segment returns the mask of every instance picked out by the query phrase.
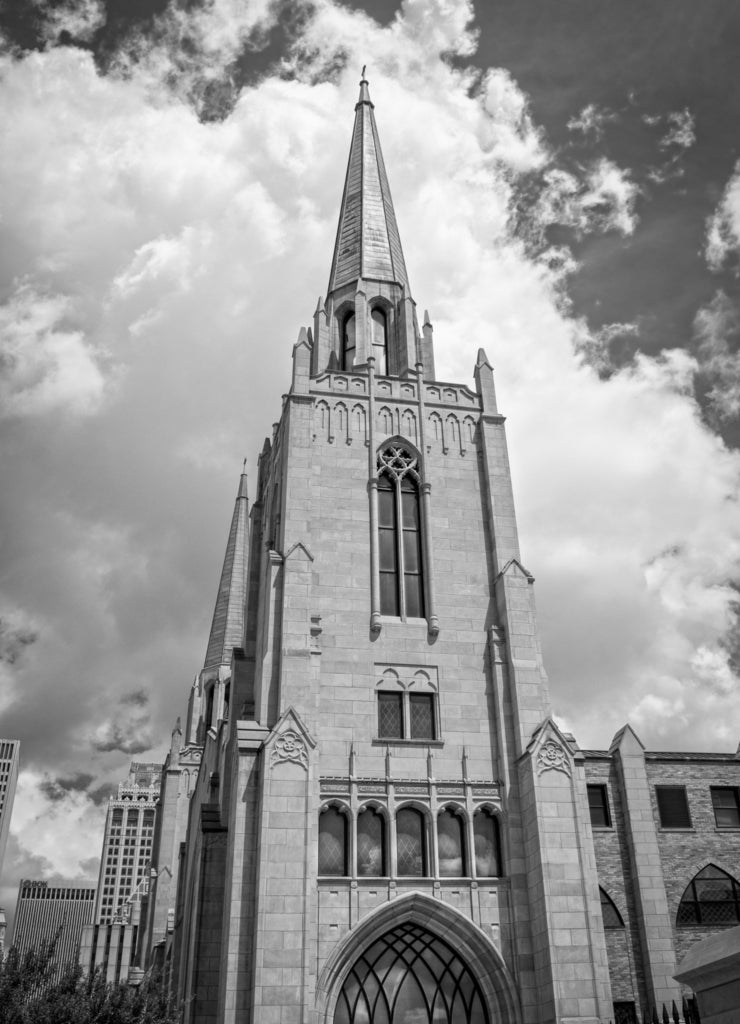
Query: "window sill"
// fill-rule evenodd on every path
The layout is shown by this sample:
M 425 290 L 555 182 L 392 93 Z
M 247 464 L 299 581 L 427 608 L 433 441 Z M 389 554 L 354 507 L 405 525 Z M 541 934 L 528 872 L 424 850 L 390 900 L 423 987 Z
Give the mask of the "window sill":
M 715 832 L 722 833 L 740 833 L 740 826 L 721 826 L 715 825 Z
M 442 748 L 445 741 L 437 739 L 410 739 L 388 738 L 377 737 L 370 740 L 373 746 L 385 746 L 422 747 L 429 747 Z
M 695 832 L 696 830 L 694 826 L 678 827 L 673 827 L 659 826 L 657 830 L 661 833 L 686 833 Z
M 610 833 L 614 832 L 614 826 L 610 825 L 593 825 L 593 823 L 591 827 L 594 832 L 606 833 Z
M 426 617 L 406 617 L 385 615 L 380 614 L 380 624 L 385 625 L 396 624 L 416 626 L 422 626 L 428 629 L 429 623 Z

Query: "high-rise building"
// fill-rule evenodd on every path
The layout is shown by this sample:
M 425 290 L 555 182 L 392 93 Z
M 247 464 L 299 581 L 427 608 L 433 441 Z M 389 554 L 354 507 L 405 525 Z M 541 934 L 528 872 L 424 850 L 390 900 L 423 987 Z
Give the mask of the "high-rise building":
M 20 742 L 16 740 L 0 739 L 0 879 L 2 878 L 3 866 L 9 832 L 19 766 L 19 756 Z
M 690 996 L 675 980 L 676 954 L 712 930 L 740 922 L 740 761 L 729 753 L 713 758 L 647 753 L 627 726 L 607 751 L 584 751 L 554 722 L 537 630 L 532 577 L 520 557 L 504 426 L 487 355 L 477 351 L 473 387 L 436 378 L 432 320 L 417 320 L 367 82 L 362 78 L 327 293 L 293 348 L 292 379 L 279 422 L 262 448 L 251 512 L 241 477 L 204 666 L 192 688 L 186 736 L 175 730 L 169 762 L 173 771 L 153 862 L 178 883 L 153 889 L 142 950 L 164 961 L 184 1024 L 628 1024 L 687 1010 Z M 189 749 L 188 780 L 179 764 L 181 744 Z
M 43 880 L 21 880 L 16 910 L 13 935 L 13 943 L 21 953 L 56 939 L 54 959 L 58 971 L 77 960 L 83 928 L 92 920 L 95 901 L 95 887 L 89 884 L 75 882 L 51 884 Z
M 160 792 L 162 766 L 158 764 L 132 762 L 127 780 L 119 784 L 117 795 L 110 798 L 107 812 L 95 912 L 95 924 L 130 921 L 132 905 L 147 891 L 158 801 Z

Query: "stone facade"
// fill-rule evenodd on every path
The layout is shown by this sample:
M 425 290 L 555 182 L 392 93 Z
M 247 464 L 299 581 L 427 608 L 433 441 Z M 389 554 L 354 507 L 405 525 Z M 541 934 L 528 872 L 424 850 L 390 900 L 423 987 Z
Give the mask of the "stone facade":
M 260 455 L 255 499 L 247 520 L 246 480 L 241 480 L 206 658 L 191 699 L 189 734 L 202 755 L 185 817 L 160 837 L 170 862 L 181 839 L 171 931 L 163 939 L 160 923 L 174 889 L 152 897 L 143 947 L 160 946 L 184 1024 L 555 1024 L 605 1024 L 614 1017 L 612 984 L 660 1001 L 672 995 L 671 898 L 664 888 L 642 752 L 628 746 L 590 759 L 554 724 L 538 638 L 532 576 L 521 563 L 504 428 L 489 362 L 481 349 L 473 368 L 474 387 L 436 380 L 431 319 L 418 328 L 367 83 L 362 81 L 328 292 L 294 346 L 292 380 L 279 420 Z M 593 837 L 586 780 L 592 770 L 627 793 L 619 812 L 632 830 Z M 601 864 L 624 884 L 610 886 L 632 931 L 623 945 L 603 928 L 599 883 Z M 384 974 L 367 973 L 369 963 L 385 963 Z

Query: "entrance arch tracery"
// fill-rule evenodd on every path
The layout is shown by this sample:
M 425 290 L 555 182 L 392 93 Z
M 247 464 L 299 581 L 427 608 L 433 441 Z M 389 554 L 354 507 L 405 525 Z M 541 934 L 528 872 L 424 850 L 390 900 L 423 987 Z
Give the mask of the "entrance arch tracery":
M 319 1024 L 520 1024 L 521 1018 L 517 988 L 498 950 L 478 927 L 454 908 L 421 893 L 409 893 L 373 911 L 342 939 L 334 950 L 321 973 L 317 988 L 317 1003 Z

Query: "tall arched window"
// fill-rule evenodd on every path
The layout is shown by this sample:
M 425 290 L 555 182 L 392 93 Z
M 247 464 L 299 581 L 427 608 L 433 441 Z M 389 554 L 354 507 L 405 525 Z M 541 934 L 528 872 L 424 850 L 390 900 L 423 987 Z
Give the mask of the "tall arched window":
M 356 326 L 354 314 L 349 314 L 344 318 L 342 329 L 342 368 L 346 371 L 351 370 L 355 361 L 356 339 Z
M 372 310 L 371 319 L 372 341 L 372 353 L 375 358 L 375 372 L 380 375 L 386 375 L 388 371 L 387 346 L 387 321 L 386 316 L 383 310 L 377 307 Z
M 709 865 L 697 873 L 687 887 L 679 905 L 676 922 L 678 926 L 707 925 L 737 925 L 740 921 L 740 884 L 725 871 L 713 865 Z
M 398 445 L 390 445 L 379 454 L 378 503 L 378 523 L 380 586 L 380 614 L 402 617 L 423 617 L 425 613 L 421 525 L 421 509 L 417 460 L 409 451 Z
M 319 859 L 318 870 L 320 875 L 346 876 L 348 872 L 348 865 L 347 820 L 345 815 L 338 807 L 330 806 L 321 812 L 319 820 Z
M 360 877 L 377 876 L 383 876 L 387 874 L 385 852 L 385 822 L 382 815 L 372 808 L 364 808 L 357 817 L 357 872 Z
M 461 877 L 466 874 L 465 864 L 464 823 L 461 815 L 450 809 L 441 811 L 437 818 L 437 828 L 439 867 L 440 877 Z
M 420 811 L 413 808 L 404 808 L 397 813 L 396 820 L 397 869 L 399 876 L 409 876 L 422 877 L 428 875 L 428 862 L 425 824 L 423 815 Z
M 333 1024 L 451 1024 L 489 1024 L 489 1019 L 477 981 L 453 947 L 415 923 L 408 922 L 395 927 L 376 941 L 359 957 L 346 978 L 338 999 Z
M 497 818 L 484 808 L 476 813 L 474 819 L 474 833 L 476 876 L 481 878 L 488 877 L 498 877 L 502 874 L 501 865 L 499 827 Z

